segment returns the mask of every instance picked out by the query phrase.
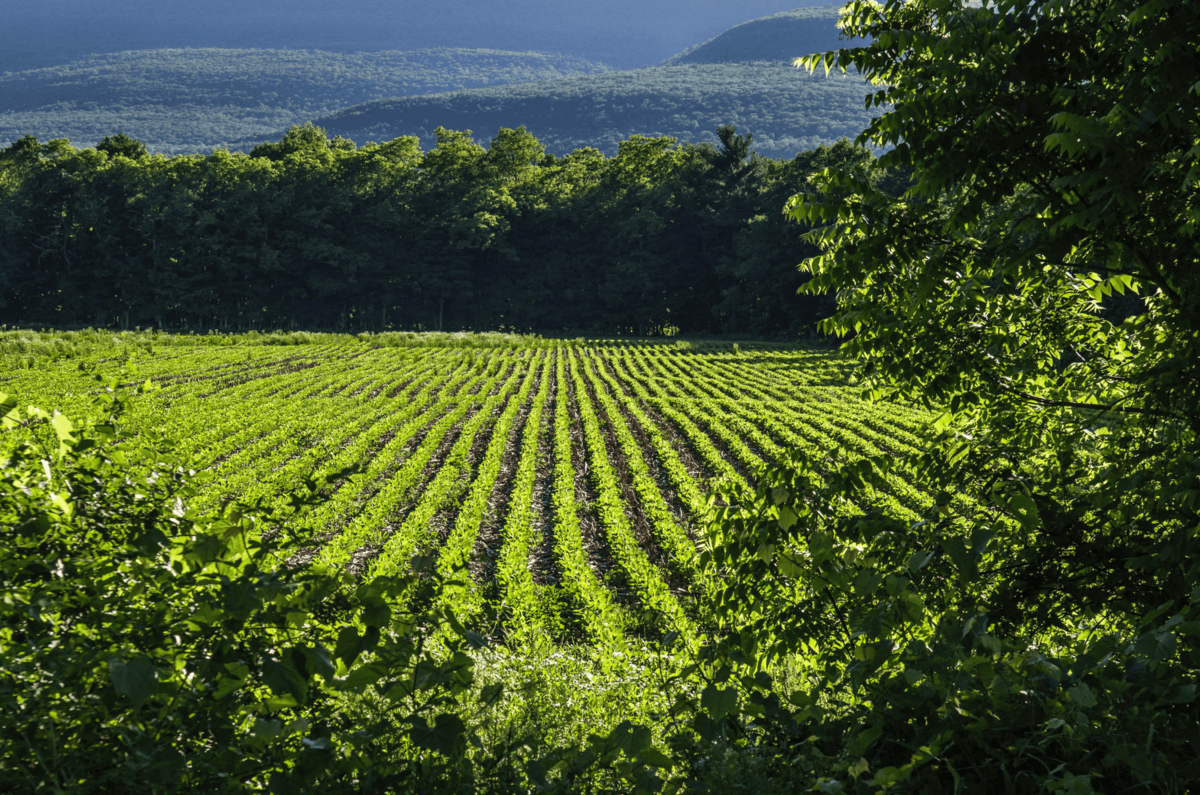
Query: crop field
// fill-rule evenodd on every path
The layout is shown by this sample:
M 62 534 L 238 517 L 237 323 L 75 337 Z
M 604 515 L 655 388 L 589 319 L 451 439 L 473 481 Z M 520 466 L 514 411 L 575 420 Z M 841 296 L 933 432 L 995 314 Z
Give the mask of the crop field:
M 303 516 L 305 544 L 289 550 L 289 564 L 323 561 L 363 575 L 405 570 L 415 555 L 432 556 L 443 573 L 459 571 L 466 585 L 443 595 L 463 620 L 497 640 L 619 645 L 632 636 L 651 638 L 673 631 L 686 638 L 699 633 L 707 585 L 697 566 L 698 535 L 713 483 L 722 478 L 749 489 L 757 468 L 797 447 L 830 465 L 859 456 L 910 452 L 919 445 L 929 417 L 916 409 L 863 402 L 846 385 L 838 358 L 825 351 L 778 347 L 744 351 L 728 344 L 627 344 L 571 342 L 501 348 L 376 347 L 351 338 L 331 345 L 270 346 L 249 344 L 159 349 L 137 359 L 137 380 L 150 379 L 161 388 L 138 399 L 133 428 L 157 428 L 176 441 L 204 476 L 196 507 L 211 511 L 232 500 L 283 504 L 302 477 L 358 467 L 358 473 L 329 481 L 321 504 Z M 82 407 L 95 384 L 71 362 L 8 373 L 0 388 L 26 404 L 63 408 Z M 870 499 L 900 515 L 914 514 L 931 500 L 897 474 Z

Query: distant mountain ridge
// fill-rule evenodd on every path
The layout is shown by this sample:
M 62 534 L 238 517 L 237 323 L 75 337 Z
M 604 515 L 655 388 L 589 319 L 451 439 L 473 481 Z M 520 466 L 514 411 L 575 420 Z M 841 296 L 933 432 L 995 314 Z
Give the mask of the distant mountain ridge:
M 185 47 L 253 49 L 299 49 L 343 53 L 422 50 L 435 47 L 482 48 L 519 52 L 570 52 L 586 59 L 625 69 L 652 65 L 695 42 L 705 40 L 740 22 L 804 4 L 804 0 L 575 0 L 458 0 L 442 3 L 414 0 L 194 0 L 185 3 L 156 0 L 40 0 L 34 2 L 8 1 L 0 18 L 0 74 L 66 63 L 94 54 Z
M 128 52 L 97 56 L 56 67 L 0 75 L 0 145 L 29 133 L 43 140 L 63 136 L 87 147 L 119 131 L 144 141 L 154 153 L 204 152 L 221 145 L 245 151 L 266 140 L 278 140 L 290 126 L 311 121 L 361 144 L 410 135 L 431 147 L 436 127 L 471 131 L 485 145 L 503 127 L 526 127 L 557 155 L 590 146 L 611 154 L 630 135 L 669 136 L 684 141 L 715 142 L 715 127 L 730 122 L 754 134 L 758 152 L 779 158 L 860 133 L 875 112 L 863 106 L 870 87 L 857 76 L 811 74 L 790 65 L 795 56 L 839 47 L 836 7 L 796 9 L 745 22 L 673 57 L 667 66 L 615 71 L 603 64 L 570 55 L 452 48 L 347 54 L 308 50 L 178 49 Z
M 0 143 L 31 133 L 40 138 L 65 137 L 87 146 L 119 130 L 145 141 L 153 151 L 170 152 L 206 150 L 231 140 L 269 133 L 364 101 L 609 71 L 608 66 L 569 55 L 446 48 L 413 51 L 346 54 L 299 50 L 243 50 L 200 48 L 125 52 L 96 56 L 56 67 L 0 75 Z
M 526 126 L 552 153 L 563 154 L 589 145 L 614 155 L 618 142 L 634 134 L 674 137 L 684 141 L 716 143 L 715 127 L 730 122 L 754 134 L 756 150 L 768 156 L 787 157 L 844 136 L 853 138 L 868 125 L 873 113 L 862 102 L 871 89 L 859 76 L 810 74 L 791 65 L 797 56 L 853 45 L 839 40 L 837 6 L 796 9 L 745 22 L 675 56 L 663 66 L 544 80 L 537 82 L 371 101 L 314 120 L 332 135 L 340 135 L 362 143 L 409 135 L 418 137 L 426 148 L 435 142 L 434 129 L 472 130 L 477 140 L 486 144 L 501 127 Z M 233 144 L 246 149 L 259 141 L 243 140 Z
M 839 40 L 839 31 L 836 25 L 839 15 L 838 6 L 799 8 L 748 21 L 736 26 L 705 42 L 693 46 L 666 60 L 662 65 L 729 63 L 761 61 L 791 61 L 800 56 L 856 45 L 850 42 Z
M 614 155 L 618 142 L 636 134 L 674 137 L 695 142 L 716 142 L 715 128 L 728 122 L 754 134 L 754 146 L 761 154 L 784 158 L 844 136 L 853 137 L 868 124 L 872 114 L 862 102 L 870 87 L 858 76 L 811 74 L 786 64 L 761 62 L 729 64 L 685 64 L 554 79 L 531 83 L 407 97 L 365 103 L 315 120 L 331 136 L 340 135 L 362 144 L 409 135 L 418 137 L 425 147 L 433 145 L 435 127 L 473 131 L 477 140 L 485 144 L 503 127 L 527 127 L 552 153 L 565 154 L 588 145 Z M 233 142 L 235 148 L 247 150 L 262 139 Z

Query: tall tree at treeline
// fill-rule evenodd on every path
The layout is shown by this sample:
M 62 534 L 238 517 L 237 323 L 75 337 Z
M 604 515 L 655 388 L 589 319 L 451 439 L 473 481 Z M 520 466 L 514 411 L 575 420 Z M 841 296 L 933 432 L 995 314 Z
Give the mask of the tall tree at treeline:
M 0 151 L 0 319 L 10 324 L 188 329 L 507 329 L 635 335 L 718 332 L 790 337 L 809 332 L 829 308 L 826 299 L 795 295 L 803 280 L 794 265 L 815 251 L 780 210 L 811 174 L 831 165 L 871 173 L 874 156 L 844 140 L 783 162 L 754 155 L 751 135 L 722 126 L 719 146 L 680 144 L 670 138 L 631 137 L 612 158 L 590 148 L 556 158 L 524 129 L 503 130 L 485 148 L 466 133 L 439 129 L 436 147 L 423 152 L 414 137 L 360 147 L 307 125 L 243 154 L 217 151 L 207 156 L 157 156 L 126 135 L 113 135 L 91 149 L 74 149 L 67 141 L 24 138 Z

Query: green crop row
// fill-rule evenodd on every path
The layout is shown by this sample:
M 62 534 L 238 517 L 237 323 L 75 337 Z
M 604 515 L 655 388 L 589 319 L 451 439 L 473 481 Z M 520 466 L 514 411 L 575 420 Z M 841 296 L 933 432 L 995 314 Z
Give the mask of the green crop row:
M 524 425 L 517 467 L 508 502 L 508 511 L 502 532 L 503 541 L 496 569 L 496 577 L 500 584 L 505 611 L 509 618 L 509 631 L 514 637 L 527 638 L 538 629 L 539 598 L 530 567 L 530 557 L 533 546 L 534 520 L 533 490 L 537 474 L 539 439 L 541 428 L 541 418 L 549 395 L 550 371 L 543 354 L 539 359 L 540 374 L 538 388 Z
M 660 571 L 649 559 L 634 535 L 627 512 L 629 508 L 618 485 L 617 476 L 608 458 L 604 438 L 577 358 L 573 351 L 568 351 L 568 366 L 574 387 L 576 404 L 582 421 L 590 471 L 597 493 L 597 508 L 601 524 L 605 531 L 612 554 L 625 573 L 645 607 L 662 614 L 669 630 L 677 631 L 686 638 L 694 635 L 694 626 L 669 588 Z

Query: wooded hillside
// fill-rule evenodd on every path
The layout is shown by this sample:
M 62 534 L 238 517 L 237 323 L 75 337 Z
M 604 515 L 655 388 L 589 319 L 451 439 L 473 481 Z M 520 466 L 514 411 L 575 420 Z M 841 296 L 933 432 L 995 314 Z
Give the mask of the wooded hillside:
M 330 134 L 344 136 L 361 144 L 411 135 L 432 146 L 436 127 L 473 130 L 479 141 L 487 142 L 500 128 L 526 126 L 550 151 L 561 155 L 589 145 L 615 155 L 619 142 L 633 135 L 668 136 L 691 142 L 717 142 L 713 131 L 719 124 L 734 123 L 754 131 L 757 151 L 770 157 L 785 157 L 859 133 L 878 112 L 863 107 L 870 88 L 859 76 L 812 75 L 785 63 L 743 63 L 735 64 L 687 64 L 554 79 L 539 82 L 377 101 L 349 108 L 317 120 Z M 246 147 L 256 141 L 241 141 L 238 146 Z
M 90 146 L 119 131 L 143 140 L 153 152 L 205 152 L 230 141 L 257 136 L 264 139 L 277 131 L 364 101 L 601 72 L 609 67 L 569 55 L 446 48 L 345 54 L 308 50 L 199 48 L 135 51 L 93 56 L 64 65 L 0 75 L 0 140 L 7 143 L 29 134 L 44 140 L 66 137 L 77 145 Z
M 756 61 L 783 61 L 789 63 L 802 55 L 852 46 L 849 42 L 839 40 L 837 6 L 829 6 L 796 9 L 749 21 L 731 28 L 718 36 L 689 48 L 666 60 L 663 65 L 751 62 Z

